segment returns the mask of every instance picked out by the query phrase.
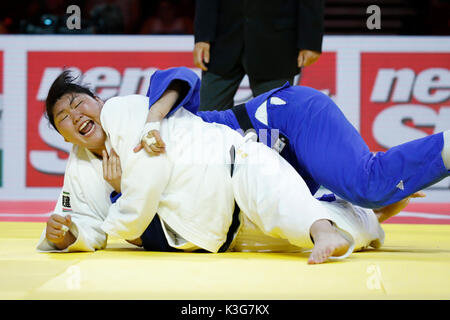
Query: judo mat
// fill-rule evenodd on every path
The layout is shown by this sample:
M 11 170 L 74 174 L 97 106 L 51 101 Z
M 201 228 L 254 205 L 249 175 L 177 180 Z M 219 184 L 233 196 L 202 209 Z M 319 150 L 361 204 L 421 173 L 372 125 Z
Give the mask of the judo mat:
M 106 250 L 81 253 L 39 253 L 34 249 L 45 224 L 42 222 L 21 222 L 1 221 L 0 226 L 0 300 L 32 299 L 102 299 L 216 300 L 244 300 L 363 299 L 450 299 L 450 224 L 382 224 L 387 236 L 385 243 L 379 250 L 369 250 L 352 254 L 348 259 L 317 265 L 307 265 L 308 253 L 247 253 L 235 252 L 215 254 L 205 253 L 169 253 L 147 252 L 118 239 L 109 239 Z

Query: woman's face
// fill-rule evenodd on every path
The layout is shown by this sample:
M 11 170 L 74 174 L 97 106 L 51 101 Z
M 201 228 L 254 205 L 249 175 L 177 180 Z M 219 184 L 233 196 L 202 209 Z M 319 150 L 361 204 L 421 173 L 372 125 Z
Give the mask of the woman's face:
M 101 156 L 104 145 L 106 139 L 106 135 L 101 126 L 100 119 L 100 113 L 104 103 L 98 98 L 93 98 L 86 94 L 80 93 L 69 93 L 64 95 L 57 101 L 53 110 L 53 114 L 56 128 L 66 141 L 71 143 L 88 149 L 96 154 Z

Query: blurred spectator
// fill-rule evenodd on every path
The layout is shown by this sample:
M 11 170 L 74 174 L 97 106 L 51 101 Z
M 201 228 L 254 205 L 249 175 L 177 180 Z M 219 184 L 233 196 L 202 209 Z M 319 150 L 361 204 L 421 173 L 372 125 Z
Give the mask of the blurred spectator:
M 450 35 L 450 1 L 446 0 L 432 0 L 431 2 L 430 9 L 428 15 L 427 23 L 430 27 L 429 33 L 436 35 Z
M 92 27 L 93 29 L 93 33 L 100 34 L 120 34 L 124 32 L 124 21 L 122 13 L 118 5 L 112 4 L 100 4 L 95 6 L 90 13 Z
M 63 0 L 45 0 L 46 13 L 51 15 L 58 16 L 62 16 L 66 13 L 66 9 L 69 4 L 67 4 L 67 1 Z M 70 4 L 74 4 L 76 3 L 72 3 Z
M 8 17 L 3 17 L 5 18 L 0 18 L 0 34 L 5 34 L 10 33 L 9 28 L 12 23 L 12 19 Z
M 32 0 L 30 1 L 29 1 L 25 9 L 25 20 L 32 23 L 39 23 L 40 17 L 48 10 L 45 10 L 46 7 L 43 0 Z
M 119 6 L 123 20 L 123 34 L 192 34 L 195 5 L 195 0 L 0 0 L 0 33 L 30 33 L 34 34 L 45 33 L 91 33 L 89 15 L 93 8 L 99 5 L 113 4 Z M 450 35 L 450 19 L 449 0 L 385 0 L 380 2 L 384 8 L 396 10 L 403 7 L 409 14 L 385 16 L 384 21 L 390 17 L 399 27 L 390 31 L 387 27 L 382 29 L 392 34 L 411 35 Z M 362 7 L 367 7 L 367 0 L 362 1 L 348 0 L 326 0 L 326 6 L 328 10 L 325 16 L 325 32 L 331 34 L 358 34 L 373 33 L 373 31 L 363 28 L 352 30 L 339 28 L 336 24 L 341 22 L 345 25 L 352 19 L 365 22 L 366 16 L 365 10 L 358 10 Z M 67 9 L 68 5 L 77 5 L 81 8 L 82 30 L 75 30 L 71 31 L 64 27 Z M 362 15 L 342 15 L 348 9 L 350 13 L 355 7 Z M 45 25 L 43 21 L 50 22 L 50 25 Z M 262 4 L 269 0 L 260 0 Z M 42 15 L 47 15 L 48 20 Z M 59 26 L 52 23 L 57 22 Z
M 141 29 L 139 34 L 188 34 L 192 33 L 192 20 L 189 19 L 189 17 L 181 16 L 177 15 L 177 9 L 173 2 L 167 0 L 163 0 L 158 3 L 155 14 L 144 21 Z
M 195 0 L 179 0 L 177 4 L 176 5 L 178 10 L 178 14 L 179 16 L 188 17 L 186 18 L 192 21 L 191 23 L 193 23 L 193 19 L 195 14 Z
M 44 5 L 42 0 L 33 0 L 29 1 L 21 0 L 17 0 L 13 1 L 0 1 L 0 33 L 20 33 L 20 24 L 21 20 L 38 21 L 42 12 Z
M 187 27 L 187 32 L 185 33 L 192 34 L 194 33 L 194 27 L 195 5 L 195 0 L 178 0 L 180 1 L 176 4 L 177 8 L 177 15 L 183 18 Z
M 117 6 L 120 10 L 122 16 L 123 26 L 123 31 L 119 33 L 132 34 L 137 33 L 140 28 L 141 15 L 142 9 L 142 2 L 139 0 L 86 0 L 84 8 L 85 12 L 90 12 L 96 7 L 100 5 L 110 5 Z

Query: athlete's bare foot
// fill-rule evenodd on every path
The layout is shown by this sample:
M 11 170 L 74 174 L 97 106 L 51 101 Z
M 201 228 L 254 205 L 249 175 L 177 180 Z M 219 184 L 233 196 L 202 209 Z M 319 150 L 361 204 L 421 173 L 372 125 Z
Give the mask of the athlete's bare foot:
M 137 246 L 142 247 L 143 245 L 141 238 L 137 238 L 133 240 L 125 240 L 129 243 Z
M 331 256 L 340 256 L 346 253 L 349 248 L 349 243 L 336 229 L 331 223 L 330 221 L 322 219 L 323 220 L 318 220 L 311 225 L 310 233 L 314 241 L 314 247 L 310 255 L 308 260 L 308 264 L 319 264 L 324 262 Z
M 378 219 L 379 223 L 381 223 L 390 218 L 394 216 L 403 210 L 409 203 L 412 197 L 413 198 L 422 198 L 426 196 L 425 193 L 421 192 L 417 192 L 413 194 L 412 194 L 404 199 L 390 205 L 377 209 L 373 210 Z

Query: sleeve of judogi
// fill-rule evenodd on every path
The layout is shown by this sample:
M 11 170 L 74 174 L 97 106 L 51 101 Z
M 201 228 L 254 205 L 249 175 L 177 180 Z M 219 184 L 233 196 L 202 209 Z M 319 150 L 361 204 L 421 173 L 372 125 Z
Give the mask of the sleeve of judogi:
M 324 0 L 303 0 L 299 2 L 298 8 L 297 31 L 297 45 L 300 50 L 304 49 L 317 51 L 318 52 L 322 52 L 322 45 L 324 29 Z
M 101 228 L 103 219 L 97 215 L 93 209 L 87 203 L 80 189 L 76 187 L 71 179 L 66 174 L 64 181 L 64 185 L 55 207 L 54 213 L 63 216 L 70 215 L 72 219 L 70 230 L 77 240 L 66 249 L 60 250 L 51 242 L 46 239 L 46 229 L 44 229 L 36 249 L 41 252 L 64 252 L 93 251 L 105 248 L 107 241 L 107 235 Z
M 118 100 L 105 106 L 101 118 L 103 128 L 110 137 L 112 146 L 121 159 L 122 170 L 121 187 L 121 196 L 110 208 L 107 217 L 101 227 L 107 234 L 124 239 L 132 240 L 141 236 L 152 220 L 156 213 L 162 193 L 165 189 L 170 177 L 170 162 L 165 154 L 155 157 L 150 157 L 143 152 L 134 153 L 132 149 L 136 142 L 130 136 L 130 130 L 143 125 L 142 120 L 142 108 L 134 106 L 128 107 L 124 100 Z
M 141 236 L 152 220 L 157 211 L 161 196 L 169 180 L 170 172 L 168 163 L 169 161 L 164 155 L 157 157 L 142 157 L 137 155 L 128 161 L 126 167 L 123 169 L 121 186 L 122 194 L 120 198 L 110 207 L 108 215 L 103 223 L 102 228 L 109 235 L 129 240 L 135 239 Z
M 177 111 L 181 106 L 194 114 L 198 111 L 200 96 L 199 94 L 201 81 L 195 72 L 185 67 L 178 67 L 165 70 L 157 70 L 152 76 L 150 80 L 150 85 L 146 95 L 149 97 L 149 110 L 153 105 L 168 88 L 172 81 L 176 80 L 180 80 L 184 82 L 189 86 L 189 90 L 182 100 L 175 106 L 171 110 L 168 114 L 167 117 Z

